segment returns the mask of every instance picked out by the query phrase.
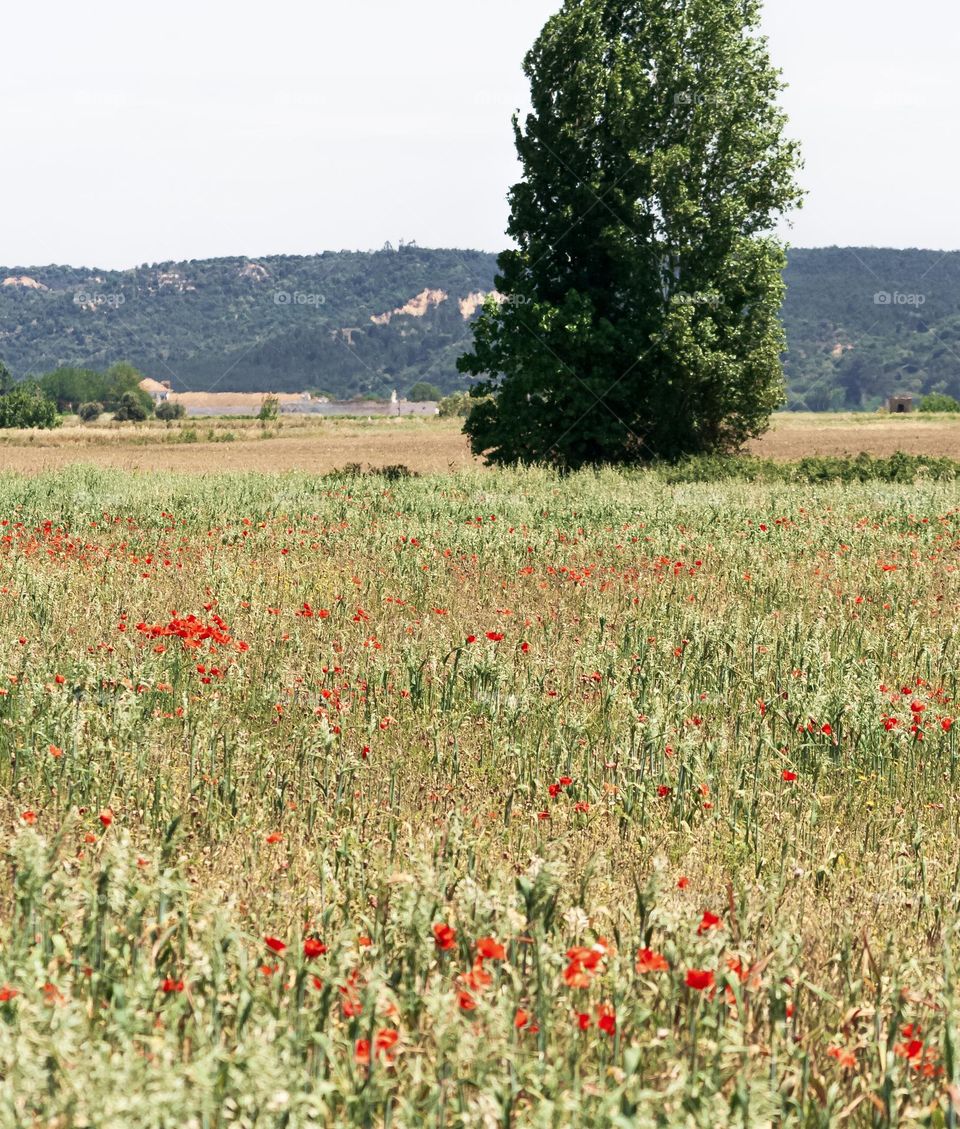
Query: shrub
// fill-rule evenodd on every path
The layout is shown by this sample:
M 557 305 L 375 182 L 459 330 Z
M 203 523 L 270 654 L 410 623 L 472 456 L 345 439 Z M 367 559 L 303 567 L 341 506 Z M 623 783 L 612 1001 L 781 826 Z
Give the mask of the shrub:
M 104 405 L 97 401 L 90 401 L 81 404 L 77 410 L 77 414 L 81 420 L 86 423 L 90 423 L 96 421 L 104 411 Z
M 941 393 L 931 393 L 924 396 L 919 403 L 918 410 L 924 413 L 953 413 L 960 412 L 960 401 L 949 395 Z
M 54 402 L 43 395 L 39 387 L 32 383 L 21 383 L 0 396 L 0 428 L 30 428 L 51 429 L 60 425 L 61 421 Z
M 124 392 L 120 398 L 119 404 L 114 414 L 114 420 L 122 422 L 142 422 L 148 418 L 148 410 L 140 399 L 132 392 Z
M 155 415 L 158 420 L 167 421 L 172 421 L 182 419 L 186 417 L 186 409 L 182 403 L 165 400 L 156 405 Z
M 412 386 L 408 394 L 407 399 L 412 402 L 427 402 L 440 400 L 442 396 L 441 390 L 429 382 L 423 381 L 419 381 Z
M 259 421 L 264 423 L 274 421 L 278 419 L 280 414 L 280 402 L 277 396 L 272 395 L 264 397 L 257 417 Z

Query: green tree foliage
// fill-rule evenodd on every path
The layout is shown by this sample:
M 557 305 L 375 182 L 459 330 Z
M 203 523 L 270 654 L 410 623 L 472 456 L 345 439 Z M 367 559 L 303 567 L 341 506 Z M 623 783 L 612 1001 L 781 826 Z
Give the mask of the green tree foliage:
M 760 0 L 693 0 L 664 4 L 601 0 L 568 0 L 546 26 L 525 61 L 533 108 L 523 124 L 513 123 L 524 179 L 511 190 L 509 232 L 518 247 L 499 256 L 501 301 L 488 303 L 475 328 L 475 349 L 460 360 L 460 371 L 485 378 L 476 391 L 497 398 L 474 409 L 465 425 L 474 450 L 496 462 L 545 461 L 568 467 L 601 461 L 623 462 L 733 449 L 761 431 L 783 395 L 781 324 L 783 249 L 770 233 L 779 214 L 798 203 L 796 146 L 782 137 L 785 120 L 775 101 L 781 86 L 758 31 Z
M 941 393 L 930 393 L 923 397 L 918 406 L 919 411 L 925 413 L 955 413 L 960 412 L 960 402 L 952 396 Z
M 103 274 L 96 290 L 127 295 L 122 307 L 81 308 L 73 300 L 77 290 L 92 290 L 88 272 L 64 266 L 0 268 L 0 278 L 26 272 L 51 289 L 45 291 L 0 286 L 4 357 L 14 376 L 62 365 L 103 373 L 116 357 L 126 357 L 142 372 L 172 380 L 177 387 L 199 389 L 213 385 L 225 391 L 295 392 L 323 387 L 333 399 L 372 393 L 380 397 L 411 386 L 425 371 L 445 394 L 466 390 L 471 381 L 456 369 L 457 358 L 471 345 L 472 322 L 462 317 L 457 299 L 494 288 L 496 258 L 480 252 L 406 248 L 402 251 L 269 257 L 261 261 L 270 276 L 259 281 L 243 276 L 244 260 L 233 258 L 162 264 Z M 960 399 L 960 252 L 858 248 L 793 249 L 789 251 L 782 316 L 788 340 L 784 358 L 789 407 L 804 410 L 819 405 L 874 411 L 890 394 L 942 392 Z M 373 324 L 371 316 L 397 308 L 427 287 L 443 289 L 450 297 L 421 318 L 395 314 L 388 324 Z M 101 396 L 100 388 L 87 386 L 57 397 L 64 411 Z M 323 306 L 277 305 L 277 292 L 327 295 Z M 184 279 L 183 291 L 157 283 L 170 274 Z M 890 304 L 876 304 L 877 293 L 892 296 Z
M 8 393 L 13 386 L 14 380 L 9 368 L 0 359 L 0 396 Z
M 22 382 L 11 387 L 0 396 L 0 428 L 28 428 L 51 429 L 59 426 L 61 421 L 53 401 L 45 396 L 37 384 L 32 382 Z
M 122 394 L 114 414 L 114 419 L 119 422 L 143 422 L 149 417 L 149 411 L 140 397 L 130 390 Z
M 174 401 L 166 400 L 157 404 L 155 410 L 155 415 L 158 420 L 167 421 L 172 421 L 182 419 L 186 417 L 186 409 L 182 403 Z
M 439 401 L 443 395 L 442 391 L 433 384 L 426 381 L 419 381 L 410 388 L 407 397 L 408 401 L 419 402 Z
M 59 410 L 70 411 L 85 403 L 100 402 L 105 410 L 114 412 L 118 409 L 125 394 L 130 394 L 139 402 L 147 413 L 152 409 L 152 400 L 149 394 L 140 389 L 139 384 L 144 377 L 134 366 L 126 362 L 118 362 L 103 372 L 67 366 L 62 367 L 42 377 L 39 383 L 45 394 L 55 401 Z
M 81 421 L 86 423 L 95 422 L 104 413 L 104 405 L 96 401 L 91 401 L 80 404 L 77 410 L 77 414 Z
M 438 413 L 441 418 L 450 418 L 457 417 L 466 418 L 474 406 L 475 402 L 468 392 L 458 392 L 442 398 L 438 404 Z

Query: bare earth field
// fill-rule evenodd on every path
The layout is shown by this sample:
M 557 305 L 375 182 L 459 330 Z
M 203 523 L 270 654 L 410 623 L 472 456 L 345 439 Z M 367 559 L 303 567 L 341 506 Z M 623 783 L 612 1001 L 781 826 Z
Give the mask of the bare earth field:
M 211 473 L 217 471 L 306 472 L 325 473 L 355 462 L 367 467 L 403 464 L 420 473 L 443 473 L 481 464 L 471 456 L 458 421 L 430 419 L 313 420 L 285 418 L 268 430 L 252 420 L 214 419 L 167 425 L 153 421 L 144 425 L 111 424 L 86 426 L 73 422 L 54 432 L 11 431 L 0 436 L 0 468 L 29 473 L 79 464 L 147 471 Z M 809 455 L 875 454 L 889 455 L 897 451 L 960 458 L 960 419 L 938 416 L 893 418 L 885 415 L 821 414 L 779 414 L 768 435 L 750 445 L 751 453 L 778 460 L 793 460 Z

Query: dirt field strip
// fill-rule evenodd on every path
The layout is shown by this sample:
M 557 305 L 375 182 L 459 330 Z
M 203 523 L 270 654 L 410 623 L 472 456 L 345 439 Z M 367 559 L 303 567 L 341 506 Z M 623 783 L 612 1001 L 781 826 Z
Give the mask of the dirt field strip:
M 139 429 L 79 429 L 74 425 L 55 432 L 11 434 L 0 442 L 0 468 L 30 474 L 78 464 L 146 471 L 198 473 L 253 471 L 280 473 L 295 471 L 327 473 L 353 463 L 374 467 L 402 464 L 421 474 L 437 474 L 483 464 L 472 456 L 457 420 L 348 421 L 310 426 L 301 421 L 283 422 L 278 433 L 264 439 L 261 427 L 251 421 L 211 420 L 198 427 L 190 422 L 180 427 L 203 437 L 228 431 L 237 437 L 232 441 L 170 442 L 170 432 L 153 425 Z M 960 459 L 960 422 L 938 417 L 928 421 L 914 415 L 906 419 L 847 415 L 780 415 L 768 434 L 748 447 L 752 454 L 787 462 L 809 455 L 856 455 L 862 451 L 882 457 L 898 451 Z

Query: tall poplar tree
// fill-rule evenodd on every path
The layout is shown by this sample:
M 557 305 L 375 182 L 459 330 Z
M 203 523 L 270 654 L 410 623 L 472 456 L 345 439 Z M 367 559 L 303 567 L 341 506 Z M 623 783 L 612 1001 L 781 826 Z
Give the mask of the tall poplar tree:
M 498 297 L 489 299 L 476 325 L 473 350 L 460 360 L 461 371 L 482 378 L 473 390 L 479 398 L 465 424 L 473 449 L 493 462 L 539 461 L 569 468 L 600 462 L 626 463 L 735 449 L 764 429 L 783 396 L 781 306 L 785 249 L 772 233 L 779 214 L 800 204 L 798 146 L 784 138 L 785 117 L 777 105 L 782 85 L 758 29 L 761 0 L 568 0 L 548 22 L 525 61 L 533 111 L 513 126 L 524 178 L 511 189 L 509 233 L 517 246 L 499 256 Z

